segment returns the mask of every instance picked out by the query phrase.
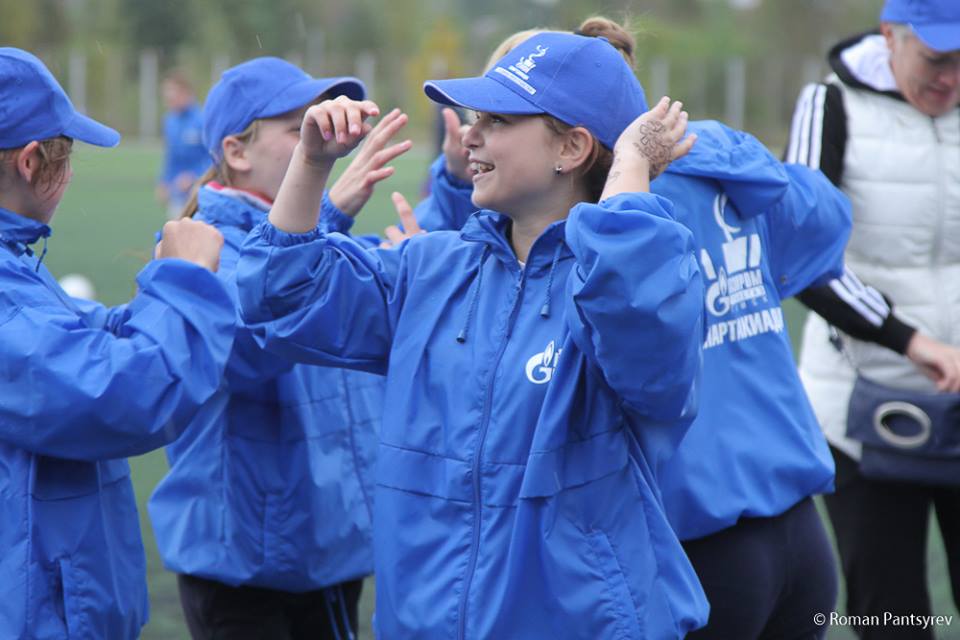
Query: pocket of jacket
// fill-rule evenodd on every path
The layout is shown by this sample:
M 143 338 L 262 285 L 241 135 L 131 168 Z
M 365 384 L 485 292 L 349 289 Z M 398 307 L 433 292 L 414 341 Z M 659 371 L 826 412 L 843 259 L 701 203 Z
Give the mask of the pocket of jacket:
M 585 533 L 586 540 L 594 555 L 596 571 L 602 576 L 606 586 L 610 601 L 608 605 L 613 616 L 618 621 L 616 638 L 633 639 L 643 638 L 637 615 L 637 608 L 629 588 L 626 577 L 609 539 L 603 531 L 594 530 Z
M 60 588 L 57 593 L 61 599 L 62 612 L 68 638 L 79 638 L 83 637 L 81 625 L 82 617 L 82 597 L 79 582 L 74 574 L 73 566 L 68 558 L 59 558 L 57 562 L 59 573 Z

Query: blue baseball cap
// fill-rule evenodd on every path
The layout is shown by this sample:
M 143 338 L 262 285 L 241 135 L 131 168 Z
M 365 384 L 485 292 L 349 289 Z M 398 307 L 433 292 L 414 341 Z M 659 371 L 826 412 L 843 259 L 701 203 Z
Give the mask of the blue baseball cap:
M 333 96 L 345 95 L 354 100 L 363 100 L 367 91 L 361 81 L 352 77 L 314 78 L 293 64 L 277 57 L 259 57 L 240 64 L 225 71 L 218 82 L 213 86 L 205 102 L 203 113 L 203 140 L 212 158 L 218 162 L 222 155 L 222 142 L 225 137 L 243 132 L 254 120 L 278 116 L 309 104 L 325 92 Z
M 903 23 L 909 25 L 921 41 L 933 50 L 940 52 L 960 50 L 960 0 L 887 0 L 880 16 L 881 22 Z
M 620 53 L 604 38 L 579 36 L 567 33 L 546 32 L 532 36 L 505 55 L 482 77 L 429 81 L 424 84 L 425 94 L 434 102 L 486 112 L 505 114 L 548 114 L 572 126 L 584 126 L 607 148 L 612 149 L 623 130 L 637 117 L 648 110 L 643 88 Z
M 3 46 L 0 50 L 0 149 L 10 149 L 22 147 L 32 141 L 41 141 L 62 135 L 98 146 L 107 147 L 117 146 L 121 138 L 118 132 L 76 111 L 63 89 L 43 63 L 35 56 L 24 50 Z

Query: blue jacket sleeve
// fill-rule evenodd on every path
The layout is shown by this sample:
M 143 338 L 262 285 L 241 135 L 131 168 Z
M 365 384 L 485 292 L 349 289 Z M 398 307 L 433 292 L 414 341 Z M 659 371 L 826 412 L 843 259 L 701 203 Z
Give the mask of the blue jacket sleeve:
M 347 215 L 336 206 L 329 197 L 329 191 L 324 191 L 321 204 L 321 209 L 318 227 L 326 233 L 336 232 L 348 235 L 355 221 L 353 217 Z M 360 236 L 352 236 L 358 243 L 369 248 L 378 248 L 382 239 L 375 235 L 362 235 Z
M 254 229 L 244 243 L 238 268 L 238 289 L 243 320 L 264 348 L 295 361 L 385 373 L 395 326 L 404 295 L 403 255 L 408 242 L 393 250 L 371 250 L 340 233 L 327 234 L 318 229 L 302 234 L 286 234 L 265 221 Z
M 852 225 L 850 202 L 820 171 L 796 164 L 785 164 L 784 168 L 789 179 L 789 186 L 783 196 L 766 214 L 769 232 L 769 261 L 781 298 L 791 297 L 809 287 L 825 283 L 844 274 L 843 256 Z
M 445 157 L 441 154 L 430 167 L 431 194 L 417 205 L 414 212 L 421 227 L 427 231 L 450 230 L 459 230 L 470 216 L 478 209 L 472 202 L 472 184 L 463 182 L 449 174 L 445 169 Z
M 7 265 L 1 268 L 5 289 L 0 329 L 0 440 L 33 453 L 63 458 L 92 461 L 138 455 L 175 440 L 201 406 L 217 392 L 233 339 L 232 305 L 220 282 L 210 272 L 180 260 L 160 260 L 148 264 L 138 276 L 139 294 L 111 318 L 115 332 L 89 326 L 82 317 L 64 306 L 52 291 Z
M 259 345 L 250 329 L 244 325 L 240 317 L 237 287 L 237 269 L 240 247 L 245 236 L 235 228 L 221 228 L 225 241 L 217 274 L 234 304 L 232 312 L 236 325 L 235 341 L 226 366 L 225 376 L 231 391 L 260 387 L 265 382 L 291 369 L 294 363 L 287 359 L 266 351 Z
M 656 420 L 692 420 L 696 410 L 696 382 L 700 369 L 703 334 L 703 287 L 696 259 L 692 233 L 673 219 L 669 201 L 651 194 L 621 194 L 596 205 L 583 203 L 572 210 L 566 225 L 566 240 L 577 262 L 568 279 L 567 316 L 573 340 L 584 354 L 599 368 L 610 387 L 636 412 Z

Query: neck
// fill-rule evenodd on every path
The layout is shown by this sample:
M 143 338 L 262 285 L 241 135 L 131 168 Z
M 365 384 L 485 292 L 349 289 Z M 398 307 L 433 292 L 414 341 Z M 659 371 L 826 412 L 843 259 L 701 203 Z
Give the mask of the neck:
M 33 209 L 31 206 L 33 199 L 19 192 L 15 189 L 2 189 L 0 192 L 0 207 L 23 217 L 33 219 L 45 224 L 49 224 L 49 220 L 43 220 L 40 216 L 27 213 Z
M 532 245 L 548 226 L 567 217 L 570 211 L 575 205 L 588 200 L 586 193 L 579 189 L 569 190 L 557 188 L 555 196 L 549 197 L 538 206 L 524 207 L 522 215 L 516 215 L 506 214 L 512 219 L 512 225 L 510 242 L 518 260 L 525 263 Z

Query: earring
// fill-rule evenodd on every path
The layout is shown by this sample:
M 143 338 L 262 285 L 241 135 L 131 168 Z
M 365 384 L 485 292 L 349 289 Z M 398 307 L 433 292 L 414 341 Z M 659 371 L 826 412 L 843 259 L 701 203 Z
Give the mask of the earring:
M 554 169 L 554 172 L 556 176 L 560 176 L 562 174 L 563 170 L 561 166 L 557 165 Z

